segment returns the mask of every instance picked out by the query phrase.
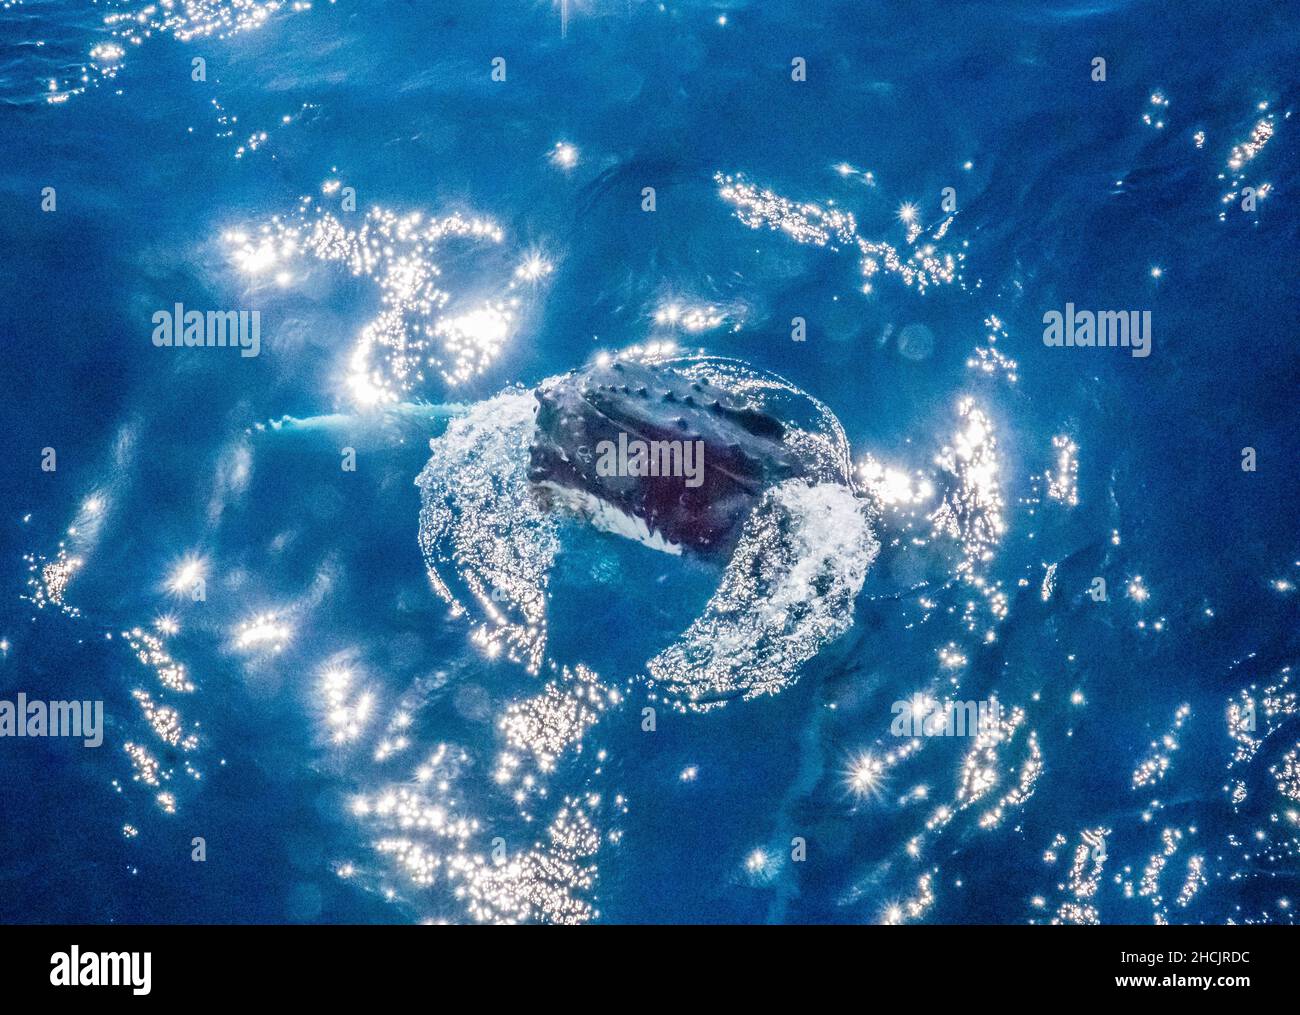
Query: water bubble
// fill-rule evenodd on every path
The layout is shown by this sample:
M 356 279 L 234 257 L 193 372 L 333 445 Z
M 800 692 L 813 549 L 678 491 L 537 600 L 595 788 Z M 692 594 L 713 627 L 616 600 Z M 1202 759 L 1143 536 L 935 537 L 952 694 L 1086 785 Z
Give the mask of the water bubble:
M 904 358 L 915 362 L 919 362 L 929 358 L 933 353 L 935 342 L 934 334 L 926 325 L 918 323 L 913 323 L 905 326 L 899 334 L 897 342 L 899 352 Z

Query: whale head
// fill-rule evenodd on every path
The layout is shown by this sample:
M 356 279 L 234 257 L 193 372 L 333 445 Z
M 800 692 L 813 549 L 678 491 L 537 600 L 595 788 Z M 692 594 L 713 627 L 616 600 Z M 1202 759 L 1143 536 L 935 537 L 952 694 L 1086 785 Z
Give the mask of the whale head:
M 580 514 L 598 526 L 672 553 L 686 549 L 708 555 L 728 553 L 761 493 L 778 482 L 806 475 L 806 463 L 783 442 L 786 430 L 781 421 L 750 406 L 719 387 L 686 376 L 670 367 L 632 360 L 617 360 L 580 369 L 545 383 L 536 390 L 536 425 L 530 451 L 528 478 L 548 502 Z

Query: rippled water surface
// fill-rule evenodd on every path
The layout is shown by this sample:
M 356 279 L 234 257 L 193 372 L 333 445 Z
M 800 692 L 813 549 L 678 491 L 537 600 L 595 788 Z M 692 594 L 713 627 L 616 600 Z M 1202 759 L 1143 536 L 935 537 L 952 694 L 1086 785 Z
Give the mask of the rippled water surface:
M 1296 507 L 1298 19 L 1288 5 L 804 4 L 627 2 L 506 3 L 0 0 L 1 233 L 6 443 L 0 536 L 0 699 L 103 699 L 105 743 L 0 737 L 0 919 L 11 921 L 1291 923 L 1300 900 L 1300 731 Z M 527 478 L 537 385 L 568 370 L 620 358 L 665 365 L 784 420 L 786 446 L 820 462 L 818 479 L 764 490 L 727 560 L 655 551 L 536 498 Z M 155 347 L 153 314 L 182 307 L 259 312 L 260 350 Z M 1045 345 L 1045 313 L 1150 311 L 1150 351 Z M 956 701 L 990 705 L 994 719 L 969 736 L 898 735 L 896 719 Z

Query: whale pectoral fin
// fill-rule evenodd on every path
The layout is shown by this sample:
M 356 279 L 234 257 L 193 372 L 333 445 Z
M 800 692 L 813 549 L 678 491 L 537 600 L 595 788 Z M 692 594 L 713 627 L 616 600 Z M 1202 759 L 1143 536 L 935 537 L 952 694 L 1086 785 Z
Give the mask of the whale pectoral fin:
M 465 414 L 467 407 L 457 404 L 400 403 L 381 407 L 369 412 L 351 414 L 333 413 L 303 418 L 287 416 L 258 425 L 250 429 L 250 435 L 278 442 L 298 437 L 325 436 L 358 448 L 377 449 L 392 447 L 414 441 L 423 449 L 427 440 L 439 434 L 449 421 Z

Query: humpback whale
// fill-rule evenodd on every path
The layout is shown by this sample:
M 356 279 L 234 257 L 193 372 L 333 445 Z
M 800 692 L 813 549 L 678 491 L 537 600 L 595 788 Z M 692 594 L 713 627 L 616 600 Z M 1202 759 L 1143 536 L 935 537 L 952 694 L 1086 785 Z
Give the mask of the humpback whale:
M 848 438 L 830 409 L 783 379 L 734 360 L 703 355 L 658 357 L 633 348 L 528 387 L 514 386 L 450 419 L 444 432 L 429 441 L 430 458 L 416 481 L 421 490 L 420 543 L 434 589 L 456 616 L 469 615 L 474 644 L 530 670 L 572 673 L 582 660 L 551 658 L 549 608 L 563 602 L 565 577 L 555 566 L 571 537 L 565 517 L 718 567 L 718 585 L 701 611 L 681 630 L 658 632 L 615 667 L 636 666 L 656 696 L 680 709 L 709 710 L 730 699 L 780 693 L 820 650 L 853 627 L 855 599 L 880 548 L 872 527 L 872 504 L 855 488 Z M 672 449 L 690 444 L 693 458 L 674 459 Z
M 593 364 L 547 381 L 536 389 L 535 429 L 529 452 L 528 478 L 547 504 L 579 514 L 597 526 L 668 552 L 680 553 L 684 547 L 704 556 L 721 557 L 733 551 L 742 526 L 765 491 L 787 480 L 802 478 L 815 482 L 831 479 L 816 459 L 785 440 L 787 429 L 780 420 L 705 380 L 690 377 L 663 363 L 619 359 Z

